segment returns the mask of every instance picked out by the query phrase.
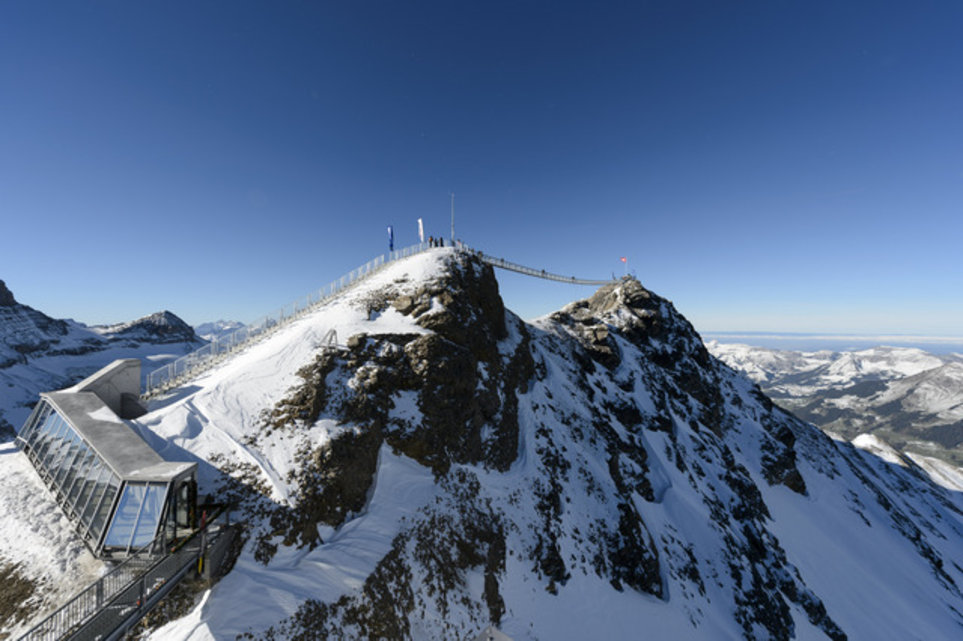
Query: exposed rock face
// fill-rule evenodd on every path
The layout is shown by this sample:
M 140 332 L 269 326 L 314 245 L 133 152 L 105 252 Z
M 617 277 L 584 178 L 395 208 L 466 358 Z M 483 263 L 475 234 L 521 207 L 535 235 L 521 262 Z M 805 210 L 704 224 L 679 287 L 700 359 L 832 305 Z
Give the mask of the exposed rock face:
M 3 280 L 0 280 L 0 307 L 8 306 L 12 306 L 16 304 L 16 301 L 11 291 L 8 289 Z
M 139 343 L 164 344 L 187 343 L 199 346 L 204 343 L 185 322 L 169 311 L 159 312 L 132 322 L 103 327 L 88 328 L 76 323 L 52 318 L 41 312 L 16 301 L 8 288 L 0 280 L 0 369 L 17 364 L 25 364 L 30 357 L 51 356 L 80 356 L 101 350 L 109 346 L 133 346 Z
M 525 388 L 534 368 L 525 326 L 513 318 L 510 322 L 519 335 L 513 350 L 501 353 L 498 344 L 508 336 L 506 315 L 491 267 L 474 261 L 453 266 L 443 279 L 426 283 L 412 292 L 368 303 L 375 314 L 391 306 L 432 333 L 349 337 L 345 352 L 321 352 L 313 364 L 298 373 L 305 382 L 279 403 L 265 420 L 266 429 L 283 429 L 291 425 L 310 425 L 324 414 L 358 426 L 324 447 L 304 455 L 301 476 L 327 480 L 321 487 L 302 491 L 293 510 L 282 510 L 275 518 L 276 531 L 283 531 L 288 542 L 299 538 L 310 546 L 318 543 L 317 524 L 339 525 L 347 515 L 363 507 L 363 498 L 371 485 L 378 448 L 383 441 L 433 470 L 441 478 L 456 464 L 478 464 L 505 472 L 516 458 L 518 441 L 517 392 Z M 419 421 L 411 421 L 393 411 L 402 398 L 412 400 L 418 409 Z M 349 388 L 327 389 L 330 376 L 350 378 Z M 339 463 L 338 448 L 354 464 Z
M 711 341 L 709 347 L 715 355 L 759 384 L 764 392 L 783 408 L 830 433 L 851 441 L 861 435 L 871 435 L 915 460 L 938 458 L 956 467 L 963 465 L 963 354 L 932 354 L 919 349 L 881 346 L 853 352 L 777 350 Z
M 0 627 L 5 627 L 28 619 L 32 609 L 36 607 L 38 587 L 34 582 L 22 575 L 21 568 L 7 563 L 0 559 Z
M 9 289 L 0 280 L 0 368 L 26 362 L 29 355 L 47 352 L 58 352 L 64 350 L 82 352 L 89 347 L 82 340 L 67 346 L 59 346 L 63 342 L 76 342 L 63 340 L 68 336 L 69 328 L 66 322 L 54 319 L 28 306 L 17 303 Z M 97 341 L 94 337 L 89 337 L 92 343 Z

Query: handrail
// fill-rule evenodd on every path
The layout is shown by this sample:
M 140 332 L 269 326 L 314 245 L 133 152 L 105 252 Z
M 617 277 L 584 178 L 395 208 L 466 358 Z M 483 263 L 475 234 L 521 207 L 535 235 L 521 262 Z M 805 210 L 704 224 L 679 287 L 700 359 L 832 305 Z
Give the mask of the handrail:
M 424 251 L 432 247 L 427 243 L 421 243 L 378 256 L 325 286 L 225 336 L 216 338 L 206 345 L 168 364 L 149 373 L 146 380 L 143 398 L 147 399 L 158 393 L 168 390 L 205 371 L 228 355 L 266 336 L 321 305 L 348 287 L 378 271 L 386 264 Z
M 151 557 L 156 544 L 155 540 L 142 547 L 93 583 L 70 599 L 67 603 L 51 613 L 22 636 L 18 641 L 56 641 L 101 609 L 103 605 L 132 584 L 143 572 L 143 566 L 135 567 Z
M 224 513 L 226 508 L 219 509 L 205 526 L 195 531 L 167 553 L 162 535 L 138 550 L 72 598 L 65 604 L 51 613 L 20 637 L 18 641 L 57 641 L 73 635 L 86 626 L 114 600 L 151 573 L 157 574 L 155 569 L 170 558 L 180 555 L 186 557 L 169 576 L 156 576 L 155 583 L 148 587 L 142 581 L 140 599 L 148 597 L 162 585 L 167 583 L 190 563 L 194 561 L 197 554 L 202 554 L 206 545 L 197 539 Z M 189 542 L 197 549 L 185 550 Z M 165 554 L 158 554 L 157 549 L 163 550 Z

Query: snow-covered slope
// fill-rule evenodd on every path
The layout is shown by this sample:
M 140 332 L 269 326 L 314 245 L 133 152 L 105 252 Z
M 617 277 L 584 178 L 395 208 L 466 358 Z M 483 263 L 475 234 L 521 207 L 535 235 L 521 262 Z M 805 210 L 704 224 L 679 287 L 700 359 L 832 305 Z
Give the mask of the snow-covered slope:
M 247 542 L 232 572 L 200 597 L 192 612 L 153 632 L 153 639 L 470 639 L 491 623 L 514 639 L 955 639 L 963 627 L 963 514 L 959 495 L 935 486 L 911 460 L 897 464 L 838 442 L 774 406 L 753 383 L 711 357 L 692 328 L 670 304 L 631 279 L 601 288 L 593 297 L 529 324 L 503 308 L 491 268 L 464 254 L 441 248 L 398 262 L 153 405 L 135 425 L 166 457 L 199 460 L 203 492 L 236 499 L 249 525 Z M 326 349 L 322 340 L 327 330 L 336 329 L 340 348 Z
M 901 452 L 930 458 L 937 457 L 953 465 L 963 466 L 963 356 L 930 354 L 920 349 L 880 347 L 854 352 L 801 352 L 783 351 L 710 341 L 707 346 L 712 353 L 730 365 L 745 372 L 781 405 L 832 434 L 849 439 L 868 433 Z

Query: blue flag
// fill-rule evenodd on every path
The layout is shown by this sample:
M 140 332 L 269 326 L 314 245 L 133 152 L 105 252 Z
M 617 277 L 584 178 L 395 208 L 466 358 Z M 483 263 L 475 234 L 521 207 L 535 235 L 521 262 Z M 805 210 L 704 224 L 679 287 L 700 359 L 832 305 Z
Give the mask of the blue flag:
M 389 243 L 389 251 L 393 251 L 394 236 L 393 231 L 393 226 L 389 225 L 387 228 Z

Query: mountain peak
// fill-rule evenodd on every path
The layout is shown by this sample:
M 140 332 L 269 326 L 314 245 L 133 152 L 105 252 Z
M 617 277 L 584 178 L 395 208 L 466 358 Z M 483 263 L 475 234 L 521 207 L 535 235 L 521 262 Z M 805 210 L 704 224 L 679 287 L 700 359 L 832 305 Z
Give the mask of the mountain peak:
M 172 312 L 164 310 L 140 318 L 133 321 L 106 326 L 91 328 L 98 333 L 112 339 L 149 340 L 156 343 L 191 342 L 201 342 L 193 328 Z
M 588 307 L 599 313 L 611 312 L 621 307 L 625 307 L 639 311 L 650 309 L 650 303 L 653 298 L 653 294 L 642 286 L 641 282 L 636 278 L 629 275 L 619 280 L 601 287 L 588 300 Z
M 17 302 L 14 297 L 11 291 L 8 289 L 3 280 L 0 280 L 0 306 L 13 306 L 17 304 Z

